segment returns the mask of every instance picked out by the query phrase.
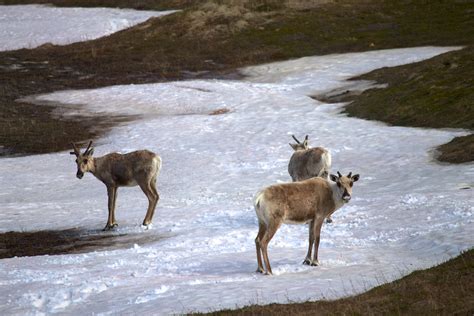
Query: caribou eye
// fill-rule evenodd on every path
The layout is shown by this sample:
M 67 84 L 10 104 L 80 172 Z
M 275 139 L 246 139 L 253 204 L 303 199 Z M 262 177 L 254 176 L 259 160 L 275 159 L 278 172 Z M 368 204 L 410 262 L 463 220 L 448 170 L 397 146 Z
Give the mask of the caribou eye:
M 341 186 L 340 182 L 337 182 L 337 186 L 340 187 L 341 187 Z
M 351 188 L 353 186 L 353 182 L 351 182 L 350 185 Z
M 78 163 L 78 159 L 76 159 L 75 162 Z

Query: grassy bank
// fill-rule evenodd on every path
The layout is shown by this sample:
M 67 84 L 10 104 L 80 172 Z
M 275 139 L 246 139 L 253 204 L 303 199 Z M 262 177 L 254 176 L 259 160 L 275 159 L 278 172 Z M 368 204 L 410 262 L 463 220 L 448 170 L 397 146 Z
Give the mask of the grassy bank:
M 442 128 L 461 128 L 474 130 L 474 62 L 474 46 L 470 46 L 465 49 L 436 57 L 427 61 L 393 68 L 380 69 L 359 77 L 363 79 L 374 80 L 381 83 L 388 83 L 388 87 L 384 89 L 375 89 L 364 92 L 361 96 L 354 98 L 352 103 L 346 107 L 346 111 L 350 116 L 383 121 L 393 125 Z M 464 137 L 459 137 L 449 143 L 438 148 L 441 153 L 438 159 L 445 162 L 460 163 L 474 160 L 474 134 Z
M 382 285 L 362 294 L 332 301 L 321 301 L 296 304 L 274 304 L 262 306 L 251 306 L 236 310 L 227 310 L 211 313 L 206 315 L 327 315 L 456 315 L 472 315 L 474 311 L 474 250 L 470 250 L 451 260 L 430 269 L 416 271 L 396 281 Z
M 68 1 L 50 0 L 57 5 L 102 5 L 151 9 L 176 7 L 186 9 L 174 15 L 150 20 L 133 28 L 93 41 L 63 46 L 47 45 L 31 50 L 22 50 L 0 53 L 0 82 L 3 90 L 0 96 L 0 137 L 5 153 L 39 153 L 67 149 L 70 141 L 78 141 L 98 136 L 116 122 L 108 117 L 92 117 L 64 119 L 53 115 L 50 109 L 40 108 L 14 101 L 24 96 L 63 89 L 92 88 L 116 84 L 142 83 L 181 79 L 225 76 L 244 66 L 311 55 L 424 45 L 469 45 L 473 43 L 473 32 L 465 31 L 473 28 L 473 4 L 467 1 L 348 1 L 261 1 L 247 2 L 226 0 L 189 2 L 184 0 L 157 1 L 147 0 L 138 2 L 121 0 L 105 1 Z M 458 89 L 459 94 L 467 93 L 467 88 L 463 86 Z M 21 1 L 2 0 L 11 5 Z M 44 1 L 39 0 L 20 3 L 40 3 Z

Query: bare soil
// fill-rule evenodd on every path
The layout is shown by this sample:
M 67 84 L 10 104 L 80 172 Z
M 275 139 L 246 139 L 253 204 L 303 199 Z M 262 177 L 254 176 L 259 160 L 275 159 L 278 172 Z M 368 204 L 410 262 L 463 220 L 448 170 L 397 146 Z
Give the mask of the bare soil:
M 123 234 L 112 232 L 103 232 L 99 230 L 91 230 L 76 228 L 62 230 L 49 230 L 29 232 L 13 232 L 0 233 L 0 259 L 16 257 L 46 255 L 55 255 L 64 254 L 83 253 L 95 251 L 120 249 L 131 248 L 136 244 L 141 245 L 158 241 L 166 237 L 145 233 Z

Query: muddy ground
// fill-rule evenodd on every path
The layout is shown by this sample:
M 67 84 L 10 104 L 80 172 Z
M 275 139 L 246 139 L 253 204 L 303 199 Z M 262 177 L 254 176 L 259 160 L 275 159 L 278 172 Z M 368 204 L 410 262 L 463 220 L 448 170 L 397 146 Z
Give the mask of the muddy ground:
M 84 228 L 72 228 L 63 230 L 48 230 L 28 232 L 10 232 L 0 233 L 0 259 L 16 257 L 47 255 L 54 255 L 84 253 L 96 251 L 133 248 L 135 244 L 141 246 L 158 241 L 168 236 L 162 236 L 142 232 L 132 233 L 121 233 L 98 230 L 92 230 Z

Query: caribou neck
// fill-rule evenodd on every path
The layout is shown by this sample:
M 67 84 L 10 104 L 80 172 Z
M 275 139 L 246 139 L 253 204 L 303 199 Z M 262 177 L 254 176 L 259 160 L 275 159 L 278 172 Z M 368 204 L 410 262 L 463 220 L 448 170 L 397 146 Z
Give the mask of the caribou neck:
M 96 158 L 92 157 L 89 159 L 92 159 L 92 168 L 88 171 L 91 172 L 96 178 L 100 179 L 98 170 L 100 170 L 103 162 L 103 157 L 98 157 Z
M 342 190 L 338 187 L 337 183 L 329 180 L 331 191 L 332 189 L 332 196 L 335 206 L 335 210 L 336 210 L 342 207 L 344 203 L 342 198 L 343 194 L 343 190 Z

